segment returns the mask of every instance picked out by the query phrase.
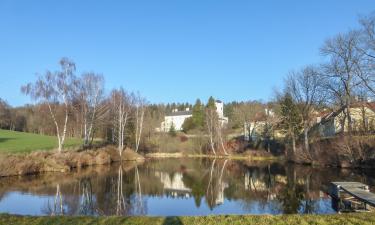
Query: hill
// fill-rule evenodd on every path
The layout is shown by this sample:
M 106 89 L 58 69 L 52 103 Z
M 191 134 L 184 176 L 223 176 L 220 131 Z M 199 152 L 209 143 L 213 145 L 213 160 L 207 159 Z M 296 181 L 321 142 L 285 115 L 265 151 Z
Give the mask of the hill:
M 57 147 L 57 138 L 53 136 L 48 136 L 22 132 L 3 130 L 0 129 L 0 153 L 28 153 L 37 150 L 49 150 L 53 149 Z M 73 147 L 81 144 L 81 140 L 74 138 L 68 138 L 65 142 L 65 148 Z

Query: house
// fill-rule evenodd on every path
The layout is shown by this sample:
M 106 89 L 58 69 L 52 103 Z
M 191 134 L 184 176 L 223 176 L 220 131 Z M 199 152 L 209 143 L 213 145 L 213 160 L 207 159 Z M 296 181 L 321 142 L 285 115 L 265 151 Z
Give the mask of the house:
M 173 126 L 176 131 L 180 131 L 182 130 L 182 126 L 186 119 L 192 117 L 193 113 L 189 108 L 185 108 L 187 109 L 184 111 L 179 111 L 175 108 L 170 114 L 166 115 L 164 120 L 161 124 L 161 128 L 157 130 L 164 132 L 168 132 L 171 128 Z M 216 109 L 219 119 L 223 125 L 228 123 L 228 118 L 224 116 L 224 111 L 223 113 L 224 107 L 224 103 L 221 101 L 217 100 L 215 103 Z
M 243 132 L 244 140 L 249 141 L 251 140 L 256 141 L 260 139 L 261 139 L 262 134 L 266 131 L 267 127 L 268 124 L 269 126 L 269 121 L 267 121 L 267 116 L 270 120 L 271 119 L 275 117 L 275 112 L 271 109 L 265 108 L 264 111 L 257 112 L 253 120 L 248 122 L 244 122 L 243 127 Z
M 348 126 L 347 119 L 345 116 L 345 112 L 346 108 L 345 106 L 335 111 L 329 112 L 322 112 L 320 116 L 317 117 L 317 126 L 320 135 L 324 137 L 328 137 L 333 136 L 339 133 L 348 131 Z M 352 127 L 353 131 L 365 131 L 374 130 L 375 120 L 375 102 L 358 102 L 351 105 L 350 109 L 350 113 L 352 122 Z

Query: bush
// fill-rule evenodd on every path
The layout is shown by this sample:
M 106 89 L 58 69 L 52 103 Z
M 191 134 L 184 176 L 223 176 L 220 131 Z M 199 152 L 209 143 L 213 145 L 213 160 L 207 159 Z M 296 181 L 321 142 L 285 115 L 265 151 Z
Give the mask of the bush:
M 194 122 L 193 117 L 190 117 L 186 119 L 185 120 L 182 126 L 183 131 L 186 133 L 189 131 L 194 129 L 195 127 L 195 126 Z
M 177 133 L 173 124 L 172 124 L 169 130 L 169 135 L 173 137 L 176 137 L 177 135 Z

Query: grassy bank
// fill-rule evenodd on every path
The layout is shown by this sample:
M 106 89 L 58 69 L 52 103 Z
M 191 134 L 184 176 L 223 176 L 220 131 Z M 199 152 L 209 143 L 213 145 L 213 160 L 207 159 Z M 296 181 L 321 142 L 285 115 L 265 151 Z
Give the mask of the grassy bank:
M 7 214 L 0 215 L 0 224 L 28 225 L 47 224 L 64 224 L 68 225 L 83 224 L 118 225 L 122 224 L 157 225 L 178 225 L 185 224 L 226 225 L 238 224 L 277 225 L 307 225 L 311 224 L 318 225 L 326 225 L 330 224 L 339 225 L 366 225 L 375 224 L 375 213 L 358 213 L 356 214 L 317 215 L 294 215 L 272 216 L 216 216 L 194 217 L 28 217 L 7 215 Z
M 48 150 L 53 149 L 57 147 L 57 138 L 53 136 L 48 136 L 29 133 L 12 131 L 6 130 L 0 130 L 0 153 L 28 153 L 37 150 Z M 68 138 L 65 143 L 65 147 L 68 148 L 79 146 L 82 142 L 80 139 Z

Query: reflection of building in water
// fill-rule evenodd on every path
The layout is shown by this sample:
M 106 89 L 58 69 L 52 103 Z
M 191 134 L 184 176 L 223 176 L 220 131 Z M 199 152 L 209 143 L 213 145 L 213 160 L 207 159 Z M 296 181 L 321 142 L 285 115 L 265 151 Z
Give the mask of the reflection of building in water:
M 183 176 L 182 173 L 174 173 L 171 177 L 168 173 L 164 172 L 155 172 L 155 176 L 160 178 L 160 180 L 164 186 L 164 190 L 167 196 L 176 197 L 188 198 L 191 197 L 191 193 L 192 191 L 191 189 L 186 187 L 182 180 Z
M 275 181 L 278 183 L 287 184 L 287 177 L 285 176 L 280 175 L 276 175 L 275 177 Z
M 246 172 L 245 177 L 245 190 L 252 190 L 263 191 L 267 191 L 268 189 L 266 183 L 258 178 L 253 178 L 249 172 Z

